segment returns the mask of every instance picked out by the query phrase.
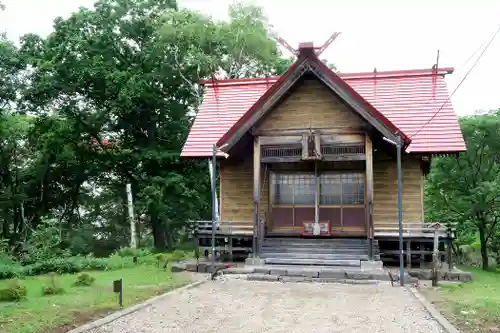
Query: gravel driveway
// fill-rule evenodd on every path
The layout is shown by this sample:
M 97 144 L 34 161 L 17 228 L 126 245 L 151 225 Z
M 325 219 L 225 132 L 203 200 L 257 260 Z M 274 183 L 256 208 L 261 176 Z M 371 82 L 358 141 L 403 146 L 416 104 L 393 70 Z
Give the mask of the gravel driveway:
M 209 281 L 195 288 L 172 294 L 155 304 L 117 320 L 91 333 L 135 333 L 142 332 L 157 333 L 162 332 L 175 333 L 210 333 L 248 333 L 267 332 L 271 333 L 344 332 L 407 332 L 418 333 L 443 332 L 442 328 L 430 316 L 413 296 L 405 289 L 388 285 L 361 285 L 302 283 L 258 282 L 231 279 L 231 280 Z

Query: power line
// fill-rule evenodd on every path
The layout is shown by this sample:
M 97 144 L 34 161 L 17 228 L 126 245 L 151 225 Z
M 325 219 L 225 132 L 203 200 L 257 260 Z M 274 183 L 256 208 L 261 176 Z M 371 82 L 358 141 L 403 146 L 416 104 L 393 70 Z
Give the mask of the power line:
M 478 48 L 468 57 L 466 61 L 462 63 L 462 64 L 459 68 L 454 70 L 456 72 L 460 72 L 479 51 L 487 44 L 488 40 L 486 40 L 481 44 L 480 44 Z M 435 101 L 435 96 L 431 98 L 425 103 L 420 107 L 424 107 L 426 106 L 432 102 Z M 439 70 L 439 67 L 437 62 L 436 65 L 436 69 Z M 438 52 L 439 54 L 439 49 Z
M 425 126 L 427 126 L 444 107 L 446 104 L 456 92 L 467 78 L 478 63 L 482 57 L 488 49 L 500 31 L 500 26 L 499 26 L 486 46 L 474 63 L 459 83 L 454 90 L 438 110 L 421 128 L 411 135 L 409 137 L 410 139 L 420 132 Z M 476 52 L 474 54 L 478 52 L 476 50 Z M 469 61 L 468 59 L 467 62 Z
M 454 70 L 456 72 L 460 72 L 473 57 L 487 44 L 488 40 L 485 40 L 468 58 L 459 68 Z M 428 101 L 422 105 L 421 108 L 425 107 L 426 106 L 432 102 L 435 101 L 435 96 L 431 98 Z M 436 64 L 436 70 L 439 70 L 438 61 Z M 439 51 L 438 49 L 438 53 L 439 55 Z M 439 60 L 439 56 L 438 54 L 438 58 Z
M 459 71 L 464 68 L 475 55 L 483 48 L 488 41 L 484 41 L 475 51 L 459 68 L 457 71 Z

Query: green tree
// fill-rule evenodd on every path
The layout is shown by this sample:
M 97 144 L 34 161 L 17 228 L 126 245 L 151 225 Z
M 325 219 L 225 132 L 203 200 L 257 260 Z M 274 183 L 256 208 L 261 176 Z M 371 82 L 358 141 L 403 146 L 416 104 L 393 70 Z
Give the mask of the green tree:
M 0 33 L 0 112 L 7 111 L 11 111 L 14 105 L 18 100 L 18 90 L 22 88 L 23 79 L 22 70 L 26 67 L 22 56 L 14 44 L 8 40 L 5 34 Z
M 459 223 L 458 227 L 459 237 L 471 239 L 471 234 L 476 234 L 479 239 L 483 269 L 488 269 L 488 249 L 492 240 L 496 235 L 500 218 L 500 165 L 497 160 L 500 155 L 500 112 L 490 114 L 465 117 L 460 120 L 462 131 L 467 144 L 467 151 L 456 158 L 452 157 L 440 157 L 433 160 L 431 172 L 429 176 L 426 191 L 426 207 L 430 212 L 428 216 L 444 221 L 455 221 Z
M 20 50 L 4 36 L 0 36 L 0 177 L 0 238 L 5 246 L 29 253 L 34 259 L 37 247 L 45 247 L 45 256 L 67 249 L 74 253 L 95 252 L 105 254 L 127 244 L 130 237 L 126 214 L 125 183 L 132 183 L 136 211 L 142 231 L 152 231 L 155 247 L 160 250 L 173 246 L 180 238 L 188 220 L 210 217 L 210 187 L 205 163 L 180 159 L 179 155 L 203 92 L 197 83 L 216 74 L 220 79 L 282 74 L 294 59 L 284 59 L 269 34 L 267 21 L 260 7 L 237 4 L 230 7 L 228 21 L 215 21 L 209 17 L 189 10 L 178 10 L 175 0 L 99 0 L 92 9 L 83 8 L 66 19 L 59 18 L 54 21 L 54 31 L 46 39 L 31 33 L 23 37 Z M 32 240 L 40 235 L 56 233 L 59 241 L 43 245 Z
M 132 0 L 117 1 L 102 0 L 96 2 L 94 10 L 82 9 L 67 19 L 56 19 L 55 30 L 45 41 L 35 36 L 27 36 L 24 40 L 23 49 L 30 57 L 36 72 L 29 95 L 30 102 L 37 107 L 41 114 L 54 111 L 74 124 L 73 130 L 90 141 L 95 140 L 102 152 L 100 156 L 108 168 L 108 176 L 115 175 L 117 184 L 133 183 L 138 205 L 144 207 L 147 211 L 155 237 L 155 247 L 161 250 L 173 243 L 171 223 L 196 218 L 203 206 L 196 190 L 204 188 L 196 184 L 198 171 L 189 166 L 196 163 L 179 160 L 179 152 L 189 124 L 188 108 L 196 102 L 191 95 L 191 87 L 185 85 L 179 76 L 175 74 L 175 52 L 171 52 L 177 45 L 177 39 L 167 40 L 157 33 L 162 25 L 164 11 L 177 8 L 174 1 Z M 183 68 L 183 75 L 193 81 L 199 80 L 198 71 Z M 108 145 L 103 140 L 104 135 L 112 138 Z
M 280 75 L 293 63 L 294 58 L 283 58 L 282 54 L 270 32 L 270 25 L 261 7 L 244 3 L 235 3 L 230 6 L 228 10 L 229 21 L 216 21 L 205 15 L 188 10 L 175 11 L 171 10 L 166 12 L 162 35 L 169 40 L 175 39 L 183 41 L 177 49 L 190 50 L 190 55 L 196 54 L 196 58 L 191 58 L 187 63 L 192 66 L 205 67 L 209 70 L 208 75 L 215 75 L 220 79 L 228 79 L 254 77 L 262 77 L 268 75 Z
M 67 19 L 57 19 L 54 26 L 55 31 L 45 39 L 32 35 L 25 36 L 22 45 L 23 54 L 28 57 L 34 73 L 31 86 L 26 95 L 29 107 L 42 115 L 55 114 L 71 125 L 71 134 L 98 144 L 89 158 L 99 161 L 101 176 L 116 189 L 123 188 L 126 181 L 132 183 L 139 215 L 144 214 L 151 225 L 156 248 L 160 250 L 174 245 L 178 232 L 188 221 L 209 215 L 210 195 L 206 165 L 194 161 L 180 160 L 179 154 L 192 120 L 191 113 L 200 101 L 201 91 L 196 83 L 211 76 L 215 70 L 222 70 L 230 77 L 270 74 L 278 57 L 275 43 L 266 37 L 260 9 L 253 7 L 232 6 L 230 22 L 217 22 L 197 13 L 177 9 L 175 1 L 131 0 L 99 0 L 93 9 L 82 9 Z M 81 194 L 83 182 L 79 188 L 73 188 L 75 197 Z M 89 171 L 82 167 L 77 174 L 89 175 Z M 102 137 L 110 137 L 107 145 Z

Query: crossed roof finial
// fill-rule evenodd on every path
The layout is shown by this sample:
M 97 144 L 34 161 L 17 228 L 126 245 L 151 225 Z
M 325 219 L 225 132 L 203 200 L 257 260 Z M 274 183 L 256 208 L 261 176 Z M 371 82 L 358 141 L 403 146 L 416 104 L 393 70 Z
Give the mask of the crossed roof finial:
M 281 37 L 273 30 L 271 25 L 270 34 L 280 45 L 281 45 L 293 54 L 297 56 L 299 54 L 300 46 L 299 44 L 299 50 L 298 50 L 294 48 L 285 40 Z M 334 32 L 321 47 L 314 47 L 315 53 L 318 57 L 330 46 L 341 33 L 339 32 Z M 308 43 L 300 43 L 303 44 L 310 44 Z

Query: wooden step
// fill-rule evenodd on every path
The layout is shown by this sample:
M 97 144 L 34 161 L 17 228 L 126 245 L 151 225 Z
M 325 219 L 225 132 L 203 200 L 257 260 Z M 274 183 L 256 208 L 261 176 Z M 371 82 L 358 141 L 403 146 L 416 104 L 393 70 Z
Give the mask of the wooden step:
M 327 254 L 305 253 L 262 253 L 261 256 L 263 258 L 276 258 L 289 259 L 322 260 L 368 260 L 368 254 Z
M 339 248 L 328 249 L 330 248 L 325 248 L 291 247 L 271 247 L 263 246 L 261 252 L 266 253 L 304 253 L 327 254 L 349 254 L 353 253 L 360 254 L 367 254 L 369 250 L 365 248 L 361 249 Z
M 277 246 L 285 246 L 289 245 L 298 246 L 302 246 L 325 247 L 325 246 L 332 247 L 366 247 L 369 245 L 366 243 L 347 243 L 319 242 L 303 242 L 291 240 L 287 242 L 278 242 L 268 241 L 264 240 L 263 244 Z
M 275 246 L 298 246 L 321 247 L 354 247 L 352 248 L 361 247 L 369 247 L 368 243 L 362 243 L 336 242 L 314 241 L 299 241 L 295 240 L 281 241 L 276 241 L 264 240 L 263 243 L 264 245 Z M 378 246 L 378 244 L 374 244 L 374 246 Z
M 294 242 L 309 243 L 320 243 L 341 244 L 368 244 L 368 241 L 365 239 L 334 239 L 312 238 L 268 238 L 268 237 L 264 239 L 265 242 L 282 243 Z M 374 244 L 379 244 L 375 239 Z

